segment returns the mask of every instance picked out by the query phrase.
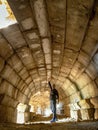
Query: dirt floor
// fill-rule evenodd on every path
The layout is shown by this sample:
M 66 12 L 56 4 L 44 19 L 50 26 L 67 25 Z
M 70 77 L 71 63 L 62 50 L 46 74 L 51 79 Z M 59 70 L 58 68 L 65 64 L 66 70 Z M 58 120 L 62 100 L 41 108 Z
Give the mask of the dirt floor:
M 90 122 L 92 121 L 78 122 L 73 121 L 69 122 L 61 121 L 61 119 L 55 123 L 50 123 L 50 121 L 40 121 L 42 122 L 38 121 L 39 122 L 35 121 L 37 122 L 31 122 L 24 124 L 19 124 L 5 123 L 1 123 L 0 126 L 0 130 L 51 130 L 49 129 L 54 130 L 98 130 L 98 121 L 94 121 Z

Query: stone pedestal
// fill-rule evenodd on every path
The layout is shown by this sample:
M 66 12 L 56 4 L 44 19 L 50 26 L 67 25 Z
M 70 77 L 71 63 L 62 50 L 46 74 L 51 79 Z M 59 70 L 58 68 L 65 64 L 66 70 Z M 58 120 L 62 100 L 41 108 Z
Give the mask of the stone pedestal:
M 26 122 L 30 121 L 30 112 L 24 112 L 24 122 Z
M 98 107 L 97 109 L 96 107 L 94 116 L 97 121 L 98 119 Z

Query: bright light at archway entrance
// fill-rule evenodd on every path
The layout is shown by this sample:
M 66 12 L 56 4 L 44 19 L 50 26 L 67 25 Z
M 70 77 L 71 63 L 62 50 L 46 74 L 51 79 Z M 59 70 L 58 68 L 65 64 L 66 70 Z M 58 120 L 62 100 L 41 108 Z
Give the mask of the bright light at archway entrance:
M 20 123 L 21 124 L 25 122 L 24 119 L 24 114 L 26 107 L 27 106 L 21 103 L 19 103 L 17 107 L 17 123 Z
M 11 9 L 6 0 L 0 0 L 0 28 L 4 28 L 9 26 L 10 25 L 17 23 L 17 22 L 13 13 Z

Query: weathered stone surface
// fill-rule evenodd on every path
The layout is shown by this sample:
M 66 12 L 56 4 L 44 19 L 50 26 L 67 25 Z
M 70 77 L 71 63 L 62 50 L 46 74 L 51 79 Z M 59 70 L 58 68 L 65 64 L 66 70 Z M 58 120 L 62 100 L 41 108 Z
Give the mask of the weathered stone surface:
M 47 39 L 42 39 L 42 44 L 44 53 L 51 53 L 51 48 L 50 39 L 46 38 Z
M 17 86 L 20 79 L 20 78 L 15 72 L 9 65 L 6 65 L 4 69 L 1 74 L 2 78 L 6 79 L 7 80 L 12 84 L 15 86 Z M 13 79 L 13 80 L 12 81 L 12 79 Z
M 8 60 L 8 64 L 12 67 L 14 67 L 12 68 L 16 70 L 15 71 L 19 72 L 19 70 L 20 72 L 23 67 L 23 65 L 21 61 L 17 55 L 16 54 L 14 55 Z
M 74 103 L 78 102 L 82 99 L 81 94 L 80 92 L 77 92 L 73 94 L 68 98 L 70 98 L 70 102 L 73 103 Z
M 6 93 L 5 94 L 11 97 L 15 96 L 14 95 L 15 87 L 13 87 L 10 83 L 5 80 L 3 80 L 0 86 L 0 93 L 2 94 Z
M 24 104 L 27 104 L 29 100 L 26 96 L 27 95 L 25 95 L 20 92 L 18 92 L 17 96 L 17 100 L 20 102 Z
M 47 3 L 47 7 L 49 16 L 49 21 L 51 24 L 52 25 L 56 26 L 55 25 L 58 27 L 63 28 L 65 27 L 66 14 L 65 16 L 66 8 L 66 0 L 59 1 L 57 0 L 51 1 L 53 0 L 47 0 L 46 3 Z
M 29 48 L 25 47 L 22 48 L 17 50 L 17 53 L 26 67 L 28 68 L 26 69 L 33 69 L 35 67 L 35 63 L 33 58 L 32 55 L 32 54 Z
M 90 56 L 94 55 L 96 49 L 97 43 L 96 41 L 98 40 L 97 34 L 98 32 L 98 25 L 97 27 L 98 23 L 97 22 L 98 18 L 97 13 L 98 15 L 98 4 L 96 1 L 94 9 L 97 11 L 95 11 L 95 15 L 93 15 L 92 19 L 90 21 L 90 25 L 88 26 L 88 30 L 86 34 L 86 36 L 83 43 L 82 49 Z
M 94 116 L 95 110 L 92 108 L 88 109 L 84 109 L 80 110 L 81 112 L 82 121 L 83 120 L 94 120 Z
M 98 108 L 98 97 L 95 97 L 90 99 L 91 102 L 94 106 L 94 108 Z
M 56 26 L 51 26 L 51 33 L 53 37 L 54 42 L 61 43 L 59 44 L 64 43 L 64 39 L 65 33 L 64 29 L 55 27 Z
M 12 9 L 13 9 L 15 15 L 21 27 L 21 28 L 23 31 L 31 29 L 36 27 L 33 15 L 32 10 L 30 6 L 30 2 L 28 1 L 18 1 L 8 0 L 9 4 L 10 4 Z
M 20 89 L 21 89 L 24 84 L 24 81 L 22 80 L 21 79 L 18 83 L 17 88 Z
M 84 100 L 80 100 L 79 103 L 78 103 L 81 108 L 81 109 L 85 109 L 94 108 L 94 105 L 93 105 L 91 101 L 90 103 L 90 99 L 86 99 Z
M 72 0 L 68 0 L 67 3 L 67 23 L 66 38 L 66 47 L 77 51 L 80 49 L 84 35 L 85 35 L 86 28 L 89 20 L 90 14 L 90 12 L 93 6 L 93 0 L 88 1 L 90 2 L 86 1 L 85 3 L 85 0 L 83 1 L 77 2 L 79 1 L 75 0 L 74 3 Z M 88 17 L 85 15 L 88 14 Z M 83 7 L 85 6 L 86 8 Z
M 80 53 L 78 57 L 78 61 L 84 65 L 85 67 L 89 64 L 90 60 L 89 54 L 88 56 L 85 52 L 81 51 L 80 52 Z
M 98 87 L 98 77 L 96 77 L 95 82 L 97 85 Z
M 66 77 L 66 79 L 62 87 L 66 90 L 68 90 L 66 89 L 72 85 L 72 82 L 68 79 Z
M 11 25 L 10 28 L 4 29 L 3 28 L 2 32 L 4 36 L 7 40 L 12 46 L 12 47 L 16 49 L 22 47 L 26 45 L 26 43 L 20 30 L 17 24 L 13 25 Z
M 50 34 L 49 30 L 49 26 L 46 13 L 45 5 L 44 0 L 39 1 L 41 0 L 36 0 L 38 1 L 34 1 L 33 8 L 34 6 L 35 16 L 36 20 L 38 25 L 39 31 L 42 37 L 49 36 Z
M 18 102 L 16 101 L 12 98 L 6 95 L 4 95 L 4 97 L 1 103 L 1 104 L 5 106 L 12 107 L 15 109 L 14 106 L 15 108 Z
M 15 111 L 12 107 L 8 107 L 0 105 L 0 111 L 2 111 L 2 113 L 0 115 L 0 122 L 11 122 L 15 123 L 16 121 L 16 116 Z M 13 115 L 14 115 L 14 116 L 13 117 Z
M 85 73 L 82 73 L 77 80 L 76 85 L 77 83 L 78 89 L 81 89 L 91 82 L 91 78 Z
M 87 74 L 93 79 L 97 76 L 96 66 L 95 68 L 94 62 L 91 62 L 86 70 Z
M 83 98 L 87 98 L 96 97 L 98 93 L 98 88 L 97 88 L 95 83 L 93 82 L 84 87 L 81 91 Z
M 32 82 L 32 78 L 30 77 L 29 77 L 24 81 L 28 84 L 30 84 Z
M 29 74 L 27 70 L 26 71 L 26 67 L 23 67 L 21 71 L 20 70 L 19 74 L 22 78 L 24 81 L 29 75 Z
M 33 21 L 32 17 L 28 17 L 30 18 L 26 18 L 26 19 L 21 21 L 21 24 L 23 28 L 23 30 L 28 30 L 34 28 L 35 26 L 34 19 Z
M 7 41 L 0 33 L 0 55 L 5 59 L 9 58 L 13 53 L 13 50 L 10 44 L 9 45 Z
M 76 61 L 75 64 L 74 64 L 70 74 L 70 78 L 74 78 L 74 79 L 78 78 L 85 69 L 85 66 L 78 61 Z
M 2 80 L 1 76 L 0 79 L 0 85 L 2 81 Z
M 25 88 L 24 94 L 28 96 L 29 92 L 30 94 L 30 89 L 26 87 L 26 90 Z
M 50 81 L 52 85 L 55 84 L 60 96 L 60 100 L 62 100 L 64 104 L 68 106 L 73 105 L 73 110 L 71 116 L 74 117 L 73 114 L 75 114 L 75 118 L 83 120 L 92 120 L 94 115 L 96 120 L 98 117 L 98 111 L 97 113 L 98 104 L 97 100 L 98 94 L 98 58 L 98 25 L 98 2 L 93 0 L 73 0 L 34 0 L 8 0 L 14 15 L 16 16 L 18 23 L 11 25 L 6 28 L 0 29 L 0 104 L 3 104 L 0 109 L 2 113 L 0 113 L 0 121 L 9 121 L 13 122 L 16 109 L 17 103 L 25 103 L 27 106 L 31 97 L 36 93 L 40 91 L 41 93 L 48 90 L 49 92 L 48 81 Z M 26 121 L 30 119 L 27 112 Z M 66 113 L 66 115 L 69 115 L 69 109 Z M 5 113 L 5 118 L 1 115 Z M 6 105 L 7 109 L 6 111 L 4 105 Z M 94 109 L 96 109 L 94 114 Z
M 5 61 L 4 60 L 1 56 L 0 58 L 0 72 L 3 70 Z
M 98 109 L 95 109 L 95 119 L 98 119 Z

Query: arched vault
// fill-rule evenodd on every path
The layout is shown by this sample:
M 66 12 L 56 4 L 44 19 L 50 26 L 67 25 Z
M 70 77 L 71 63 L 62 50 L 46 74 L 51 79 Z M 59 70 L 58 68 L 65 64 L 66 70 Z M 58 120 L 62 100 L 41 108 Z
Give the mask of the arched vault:
M 5 28 L 0 29 L 0 111 L 3 111 L 0 114 L 0 121 L 9 121 L 13 122 L 13 116 L 15 113 L 16 107 L 19 103 L 23 103 L 28 105 L 30 99 L 32 95 L 39 91 L 45 91 L 49 89 L 47 83 L 50 79 L 52 84 L 54 83 L 59 91 L 61 100 L 65 103 L 65 109 L 69 106 L 75 105 L 75 108 L 71 107 L 74 110 L 88 110 L 91 108 L 95 108 L 95 119 L 98 119 L 98 1 L 96 0 L 59 0 L 61 1 L 55 0 L 7 0 L 18 22 Z M 5 114 L 5 117 L 2 116 Z

